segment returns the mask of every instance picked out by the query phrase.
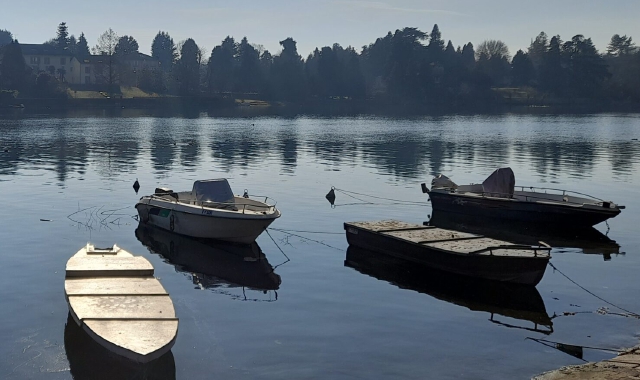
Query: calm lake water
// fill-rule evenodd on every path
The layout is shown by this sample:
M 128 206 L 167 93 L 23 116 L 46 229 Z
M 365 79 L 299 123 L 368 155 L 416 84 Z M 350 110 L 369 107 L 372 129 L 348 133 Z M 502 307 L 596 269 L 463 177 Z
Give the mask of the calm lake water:
M 379 118 L 244 118 L 64 117 L 5 115 L 0 122 L 0 185 L 3 212 L 0 278 L 0 379 L 37 379 L 100 378 L 110 371 L 113 378 L 153 378 L 153 370 L 114 364 L 98 349 L 91 351 L 83 336 L 67 324 L 68 311 L 63 292 L 65 261 L 88 241 L 100 246 L 115 244 L 149 259 L 173 300 L 180 323 L 176 345 L 157 371 L 167 378 L 274 379 L 290 378 L 525 379 L 543 371 L 583 361 L 526 337 L 611 350 L 638 344 L 640 320 L 589 294 L 549 267 L 536 291 L 526 293 L 459 291 L 457 284 L 407 277 L 387 263 L 366 263 L 366 255 L 348 252 L 342 222 L 394 218 L 418 224 L 428 220 L 432 210 L 419 184 L 442 172 L 458 183 L 480 182 L 497 167 L 512 166 L 518 184 L 566 188 L 605 198 L 627 206 L 621 215 L 596 227 L 602 234 L 595 241 L 568 240 L 552 250 L 552 263 L 573 280 L 606 301 L 640 314 L 640 215 L 640 115 L 434 117 L 404 120 Z M 268 262 L 247 262 L 219 249 L 161 232 L 138 230 L 134 206 L 139 197 L 159 186 L 188 191 L 196 179 L 227 177 L 234 191 L 268 196 L 277 200 L 283 216 L 272 225 L 271 236 L 263 233 L 257 241 Z M 338 193 L 334 209 L 324 197 L 332 186 L 361 194 Z M 585 349 L 583 358 L 590 361 L 612 357 L 611 352 Z M 142 187 L 137 195 L 131 187 L 137 177 Z

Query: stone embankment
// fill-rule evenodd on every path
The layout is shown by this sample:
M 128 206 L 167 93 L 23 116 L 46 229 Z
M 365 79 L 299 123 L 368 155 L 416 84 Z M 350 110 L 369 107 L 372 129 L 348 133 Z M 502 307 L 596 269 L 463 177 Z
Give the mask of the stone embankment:
M 531 380 L 617 380 L 640 379 L 640 345 L 620 354 L 612 359 L 599 362 L 573 366 L 568 366 L 536 376 Z

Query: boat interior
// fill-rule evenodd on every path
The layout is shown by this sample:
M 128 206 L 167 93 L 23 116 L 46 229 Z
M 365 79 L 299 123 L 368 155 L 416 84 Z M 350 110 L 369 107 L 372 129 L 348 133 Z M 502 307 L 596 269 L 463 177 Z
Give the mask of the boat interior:
M 473 184 L 471 185 L 460 185 L 455 189 L 455 193 L 464 195 L 512 199 L 523 202 L 545 202 L 560 203 L 579 206 L 586 205 L 592 205 L 601 207 L 606 206 L 614 208 L 615 204 L 591 197 L 574 195 L 575 193 L 563 190 L 531 187 L 516 187 L 521 190 L 514 190 L 512 194 L 508 193 L 504 193 L 486 192 L 482 184 Z M 528 191 L 523 190 L 528 189 Z
M 217 179 L 215 180 L 196 181 L 191 191 L 174 192 L 173 190 L 166 188 L 156 188 L 152 197 L 161 198 L 168 201 L 205 208 L 223 210 L 246 213 L 266 214 L 275 212 L 275 202 L 268 197 L 254 196 L 249 196 L 246 190 L 243 196 L 234 195 L 226 179 Z

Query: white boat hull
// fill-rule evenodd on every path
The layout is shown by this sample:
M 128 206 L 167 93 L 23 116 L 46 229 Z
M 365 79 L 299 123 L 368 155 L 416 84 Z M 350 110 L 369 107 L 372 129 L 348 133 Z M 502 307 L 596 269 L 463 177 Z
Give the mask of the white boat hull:
M 265 214 L 261 213 L 244 214 L 240 212 L 193 207 L 174 202 L 158 201 L 151 198 L 143 198 L 136 206 L 142 222 L 147 223 L 172 232 L 193 237 L 214 239 L 244 244 L 252 244 L 256 239 L 280 214 L 278 210 L 274 208 L 274 212 Z

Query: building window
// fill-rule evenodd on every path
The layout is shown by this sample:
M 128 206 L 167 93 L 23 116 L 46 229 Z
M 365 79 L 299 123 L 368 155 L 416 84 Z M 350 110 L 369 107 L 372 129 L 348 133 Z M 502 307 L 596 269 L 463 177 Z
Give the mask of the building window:
M 30 57 L 30 64 L 39 64 L 40 60 L 39 61 L 39 57 Z
M 49 57 L 45 57 L 44 60 L 44 64 L 50 64 L 50 59 Z
M 90 84 L 90 76 L 85 76 L 85 84 Z
M 73 72 L 73 66 L 71 66 L 69 70 L 71 72 Z
M 65 57 L 61 57 L 60 60 L 60 65 L 65 65 L 66 63 L 66 59 Z
M 85 69 L 85 74 L 90 74 L 91 72 L 91 68 L 88 66 L 86 66 Z

